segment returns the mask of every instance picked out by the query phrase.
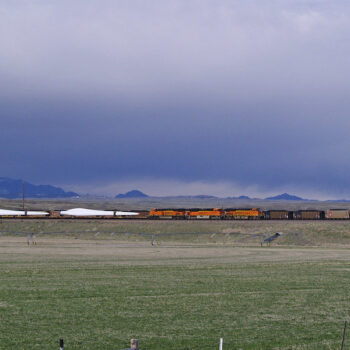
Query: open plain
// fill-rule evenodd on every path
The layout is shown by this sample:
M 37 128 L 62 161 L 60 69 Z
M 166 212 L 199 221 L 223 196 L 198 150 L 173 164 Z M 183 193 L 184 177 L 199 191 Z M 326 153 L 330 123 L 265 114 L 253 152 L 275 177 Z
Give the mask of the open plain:
M 344 322 L 350 318 L 350 222 L 287 222 L 217 222 L 82 221 L 20 221 L 2 220 L 0 227 L 0 349 L 57 349 L 59 337 L 65 339 L 66 349 L 122 349 L 127 347 L 130 338 L 138 338 L 142 349 L 217 349 L 219 338 L 224 337 L 224 349 L 340 349 Z M 260 247 L 261 240 L 276 232 L 284 232 L 270 247 Z M 34 233 L 35 244 L 27 245 L 27 235 Z M 345 348 L 350 348 L 350 341 Z

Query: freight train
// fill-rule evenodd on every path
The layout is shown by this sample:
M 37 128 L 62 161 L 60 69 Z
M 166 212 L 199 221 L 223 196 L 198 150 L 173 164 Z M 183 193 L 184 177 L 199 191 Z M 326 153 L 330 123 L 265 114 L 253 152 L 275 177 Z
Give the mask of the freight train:
M 307 210 L 287 211 L 289 210 L 262 210 L 258 208 L 225 208 L 209 208 L 205 209 L 201 208 L 181 209 L 168 208 L 164 209 L 153 209 L 149 211 L 141 210 L 128 211 L 110 210 L 98 210 L 79 208 L 65 210 L 20 211 L 6 210 L 0 209 L 0 218 L 17 219 L 108 219 L 144 219 L 157 220 L 161 219 L 182 220 L 198 220 L 202 219 L 215 220 L 350 220 L 350 211 L 347 209 Z
M 210 219 L 233 220 L 321 220 L 325 219 L 332 220 L 343 220 L 350 219 L 350 211 L 346 209 L 329 209 L 324 211 L 322 210 L 299 210 L 295 211 L 281 210 L 262 210 L 258 208 L 249 208 L 243 209 L 229 208 L 223 209 L 216 208 L 212 209 L 154 209 L 150 211 L 147 217 L 151 219 Z

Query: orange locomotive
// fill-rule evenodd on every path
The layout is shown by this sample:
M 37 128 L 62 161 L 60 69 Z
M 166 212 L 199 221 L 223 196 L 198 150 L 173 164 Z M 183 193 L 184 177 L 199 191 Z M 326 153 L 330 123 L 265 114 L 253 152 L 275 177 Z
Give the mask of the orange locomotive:
M 149 216 L 147 216 L 151 219 L 160 219 L 162 218 L 167 219 L 171 218 L 172 219 L 185 219 L 186 217 L 186 211 L 183 209 L 153 209 L 149 212 Z
M 186 213 L 187 218 L 190 219 L 196 218 L 197 219 L 222 219 L 224 216 L 224 209 L 215 208 L 213 209 L 189 209 Z
M 263 219 L 264 217 L 264 212 L 262 211 L 258 208 L 254 208 L 250 209 L 225 209 L 225 216 L 224 214 L 225 219 Z
M 160 218 L 167 219 L 222 219 L 224 216 L 224 210 L 216 208 L 212 209 L 213 208 L 207 209 L 199 209 L 152 209 L 149 213 L 148 218 L 153 219 L 162 219 Z

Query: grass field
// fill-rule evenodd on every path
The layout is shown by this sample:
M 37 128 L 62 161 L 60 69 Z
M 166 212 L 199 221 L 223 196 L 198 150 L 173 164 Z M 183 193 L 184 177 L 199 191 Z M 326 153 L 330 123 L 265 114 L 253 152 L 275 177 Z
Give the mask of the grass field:
M 277 232 L 282 232 L 283 236 L 273 243 L 278 246 L 328 247 L 337 247 L 342 248 L 346 246 L 350 248 L 350 220 L 342 221 L 241 221 L 222 220 L 212 221 L 207 220 L 177 221 L 161 220 L 157 221 L 147 220 L 116 220 L 112 221 L 104 220 L 25 220 L 8 220 L 2 219 L 0 223 L 0 235 L 25 237 L 30 231 L 40 237 L 67 237 L 99 240 L 110 239 L 125 241 L 134 241 L 149 242 L 154 235 L 160 242 L 178 242 L 183 243 L 251 246 L 258 246 L 266 238 Z
M 344 222 L 327 223 L 301 222 L 240 222 L 236 223 L 210 222 L 171 223 L 121 222 L 117 224 L 105 222 L 14 222 L 4 220 L 0 227 L 0 349 L 56 349 L 60 336 L 65 339 L 67 349 L 122 349 L 128 346 L 130 338 L 140 338 L 141 349 L 218 349 L 219 338 L 224 337 L 224 349 L 340 349 L 344 321 L 350 318 L 350 253 L 349 249 L 350 223 Z M 261 248 L 259 243 L 263 237 L 276 231 L 286 232 L 271 248 Z M 26 232 L 36 233 L 37 246 L 27 247 Z M 150 246 L 152 235 L 156 237 L 160 245 Z

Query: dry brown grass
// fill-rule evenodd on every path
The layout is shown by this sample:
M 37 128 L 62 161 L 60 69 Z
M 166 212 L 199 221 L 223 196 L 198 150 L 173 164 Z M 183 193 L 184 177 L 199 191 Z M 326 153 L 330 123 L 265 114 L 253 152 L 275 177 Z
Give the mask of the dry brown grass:
M 165 264 L 197 262 L 208 262 L 216 264 L 225 263 L 240 263 L 295 262 L 338 260 L 350 261 L 350 256 L 348 249 L 304 248 L 260 247 L 256 248 L 227 246 L 214 244 L 202 244 L 174 242 L 162 242 L 158 245 L 153 246 L 148 242 L 133 242 L 114 239 L 90 240 L 59 237 L 37 237 L 37 246 L 28 246 L 26 237 L 0 237 L 0 257 L 8 259 L 18 259 L 55 257 L 55 259 L 94 259 L 115 258 L 115 264 Z
M 20 236 L 24 237 L 31 232 L 40 237 L 54 236 L 59 237 L 73 237 L 78 239 L 109 240 L 132 242 L 150 242 L 153 238 L 162 243 L 201 244 L 206 244 L 232 246 L 259 246 L 263 240 L 277 232 L 283 232 L 282 236 L 271 244 L 275 246 L 300 247 L 312 247 L 337 248 L 350 247 L 350 221 L 221 221 L 177 221 L 123 220 L 104 221 L 84 220 L 3 220 L 0 223 L 0 236 Z

